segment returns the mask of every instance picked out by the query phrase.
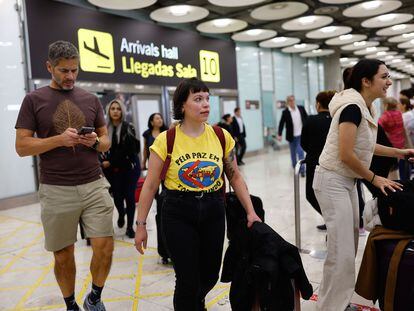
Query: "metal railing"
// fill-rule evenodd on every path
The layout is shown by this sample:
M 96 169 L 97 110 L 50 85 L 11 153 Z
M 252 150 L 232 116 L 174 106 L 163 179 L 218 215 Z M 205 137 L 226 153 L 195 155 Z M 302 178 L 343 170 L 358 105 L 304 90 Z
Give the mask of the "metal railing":
M 300 177 L 299 176 L 301 168 L 305 164 L 305 160 L 299 160 L 296 165 L 294 171 L 294 197 L 295 219 L 295 244 L 299 251 L 299 252 L 309 254 L 312 258 L 323 259 L 326 257 L 326 250 L 310 250 L 302 249 L 301 240 L 301 220 L 300 197 L 300 185 L 299 181 Z
M 301 231 L 300 200 L 300 196 L 299 175 L 301 167 L 305 164 L 305 160 L 299 160 L 296 165 L 294 171 L 294 196 L 295 218 L 295 243 L 300 252 L 302 252 L 301 241 Z

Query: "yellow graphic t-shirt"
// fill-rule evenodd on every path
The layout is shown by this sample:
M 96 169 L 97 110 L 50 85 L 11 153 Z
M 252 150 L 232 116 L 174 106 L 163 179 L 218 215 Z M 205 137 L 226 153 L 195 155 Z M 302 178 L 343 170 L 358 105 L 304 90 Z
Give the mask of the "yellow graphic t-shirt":
M 222 161 L 223 153 L 219 138 L 216 135 L 212 126 L 205 124 L 205 130 L 203 134 L 195 138 L 185 135 L 181 129 L 180 124 L 176 128 L 176 135 L 172 154 L 171 163 L 166 174 L 165 183 L 166 188 L 170 190 L 189 191 L 198 191 L 211 192 L 219 190 L 223 186 L 223 181 L 221 175 L 223 168 L 223 163 Z M 155 140 L 150 149 L 151 152 L 155 152 L 164 162 L 167 156 L 166 131 L 163 131 Z M 229 133 L 223 129 L 226 143 L 225 150 L 227 157 L 236 144 Z

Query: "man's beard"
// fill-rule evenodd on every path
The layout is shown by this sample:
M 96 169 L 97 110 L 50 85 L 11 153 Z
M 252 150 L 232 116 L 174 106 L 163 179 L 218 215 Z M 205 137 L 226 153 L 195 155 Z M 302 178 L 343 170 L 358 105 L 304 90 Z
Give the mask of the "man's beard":
M 74 82 L 75 84 L 74 80 L 73 83 L 71 87 L 65 87 L 64 83 L 63 82 L 65 81 L 61 80 L 60 80 L 53 76 L 53 79 L 57 86 L 59 86 L 60 89 L 65 91 L 69 91 L 73 89 L 74 87 Z

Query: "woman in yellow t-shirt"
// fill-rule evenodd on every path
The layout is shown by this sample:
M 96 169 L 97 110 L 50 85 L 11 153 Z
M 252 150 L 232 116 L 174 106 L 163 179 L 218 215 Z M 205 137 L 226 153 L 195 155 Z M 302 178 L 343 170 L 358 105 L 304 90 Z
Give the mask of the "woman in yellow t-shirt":
M 164 238 L 173 263 L 176 276 L 176 283 L 174 295 L 174 310 L 204 310 L 204 298 L 217 282 L 221 264 L 225 226 L 225 209 L 222 188 L 223 184 L 222 173 L 224 168 L 225 173 L 247 213 L 247 220 L 249 228 L 256 221 L 261 221 L 254 211 L 246 185 L 238 169 L 234 150 L 235 142 L 229 133 L 224 130 L 225 142 L 225 155 L 223 164 L 223 150 L 219 139 L 211 126 L 206 123 L 209 115 L 209 89 L 203 82 L 195 78 L 182 80 L 176 89 L 173 99 L 173 117 L 181 122 L 176 126 L 176 135 L 171 160 L 164 183 L 165 188 L 161 219 Z M 151 148 L 148 171 L 137 208 L 137 227 L 135 239 L 136 248 L 142 255 L 147 244 L 146 220 L 155 194 L 160 184 L 160 176 L 167 154 L 166 132 L 162 132 L 156 139 Z

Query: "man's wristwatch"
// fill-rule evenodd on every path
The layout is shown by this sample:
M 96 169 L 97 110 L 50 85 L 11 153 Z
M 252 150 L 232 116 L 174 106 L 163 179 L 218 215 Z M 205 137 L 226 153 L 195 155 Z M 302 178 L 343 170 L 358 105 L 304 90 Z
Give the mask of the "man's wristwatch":
M 94 144 L 93 144 L 91 148 L 95 149 L 96 151 L 100 143 L 99 137 L 96 137 L 96 140 Z
M 135 222 L 137 226 L 145 226 L 147 224 L 146 221 L 137 221 Z

